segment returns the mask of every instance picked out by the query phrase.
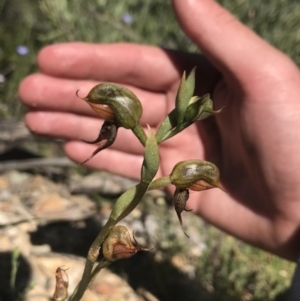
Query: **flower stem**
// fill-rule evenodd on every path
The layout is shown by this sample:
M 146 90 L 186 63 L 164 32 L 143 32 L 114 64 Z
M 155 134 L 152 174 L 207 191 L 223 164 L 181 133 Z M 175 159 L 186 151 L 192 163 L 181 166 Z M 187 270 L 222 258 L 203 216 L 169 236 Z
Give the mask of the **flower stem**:
M 73 295 L 71 296 L 70 301 L 79 301 L 82 297 L 93 276 L 92 270 L 93 270 L 94 263 L 95 263 L 98 257 L 101 245 L 108 234 L 111 228 L 116 225 L 116 221 L 110 218 L 100 232 L 94 241 L 89 250 L 82 278 L 78 286 L 78 289 L 74 291 Z
M 152 181 L 148 188 L 148 190 L 151 190 L 160 189 L 166 186 L 171 184 L 170 178 L 169 174 L 168 176 L 166 176 L 156 179 Z
M 92 272 L 92 273 L 89 280 L 88 286 L 92 283 L 100 271 L 104 268 L 105 268 L 111 264 L 111 262 L 106 259 L 103 256 L 100 261 L 97 266 L 96 266 Z
M 139 140 L 144 147 L 145 147 L 147 139 L 147 136 L 143 128 L 140 124 L 137 124 L 133 129 L 132 127 L 132 131 Z

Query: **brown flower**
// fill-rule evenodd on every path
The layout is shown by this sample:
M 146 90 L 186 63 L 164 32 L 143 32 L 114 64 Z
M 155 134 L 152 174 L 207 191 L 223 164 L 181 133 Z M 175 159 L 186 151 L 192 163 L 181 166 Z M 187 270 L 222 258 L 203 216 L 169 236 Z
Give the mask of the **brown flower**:
M 134 241 L 133 243 L 129 232 L 127 228 L 123 226 L 116 226 L 111 229 L 109 234 L 103 243 L 102 248 L 102 252 L 104 257 L 109 261 L 115 261 L 121 259 L 126 259 L 131 257 L 140 251 L 148 251 L 150 249 L 139 247 L 134 237 Z

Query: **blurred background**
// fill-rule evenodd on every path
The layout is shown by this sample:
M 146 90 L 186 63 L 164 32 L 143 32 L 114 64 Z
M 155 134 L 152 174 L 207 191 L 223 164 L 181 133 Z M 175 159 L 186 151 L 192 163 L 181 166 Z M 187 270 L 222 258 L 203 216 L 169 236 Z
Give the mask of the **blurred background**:
M 177 23 L 172 10 L 171 1 L 159 0 L 128 0 L 124 1 L 100 0 L 77 1 L 73 0 L 0 0 L 0 121 L 5 125 L 22 120 L 25 109 L 18 100 L 18 84 L 27 74 L 38 71 L 36 64 L 36 55 L 43 46 L 55 43 L 73 41 L 81 41 L 103 43 L 127 41 L 137 43 L 149 44 L 193 52 L 198 52 L 197 48 L 182 31 Z M 197 260 L 193 259 L 192 265 L 197 266 L 192 277 L 214 300 L 283 300 L 293 271 L 293 264 L 248 246 L 203 223 L 199 231 L 203 231 L 202 242 L 203 250 Z M 220 3 L 261 36 L 272 44 L 286 53 L 299 65 L 300 61 L 300 0 L 219 0 Z M 60 140 L 55 143 L 35 140 L 26 144 L 40 156 L 62 155 Z M 180 255 L 188 257 L 189 249 L 183 241 L 177 243 L 167 244 L 167 258 L 172 263 L 172 258 Z M 71 171 L 87 176 L 90 171 L 74 167 Z M 104 200 L 101 192 L 91 196 L 94 201 Z M 165 291 L 160 295 L 160 300 L 169 300 Z M 168 230 L 173 226 L 164 225 Z M 162 239 L 171 239 L 167 235 Z M 19 143 L 13 141 L 14 146 Z M 39 146 L 32 146 L 35 142 Z M 146 208 L 151 211 L 150 205 Z

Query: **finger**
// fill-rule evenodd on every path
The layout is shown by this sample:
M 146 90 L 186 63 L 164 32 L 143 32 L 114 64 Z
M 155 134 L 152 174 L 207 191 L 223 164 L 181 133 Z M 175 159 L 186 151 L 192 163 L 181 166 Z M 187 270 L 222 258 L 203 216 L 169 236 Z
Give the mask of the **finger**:
M 32 107 L 37 110 L 45 110 L 69 112 L 85 115 L 89 115 L 96 116 L 96 114 L 86 102 L 76 96 L 76 91 L 79 90 L 79 95 L 86 96 L 91 88 L 100 82 L 95 81 L 75 80 L 56 78 L 41 74 L 35 74 L 27 77 L 21 84 L 19 90 L 20 97 L 25 104 Z M 144 108 L 141 123 L 152 125 L 156 124 L 162 120 L 168 111 L 167 105 L 164 94 L 144 90 L 134 87 L 129 86 L 128 88 L 138 96 Z
M 134 179 L 140 179 L 141 168 L 143 160 L 143 155 L 138 155 L 130 154 L 126 153 L 116 150 L 110 148 L 102 151 L 85 164 L 85 166 L 98 169 L 103 170 Z M 91 145 L 76 141 L 71 141 L 66 143 L 65 147 L 65 151 L 68 156 L 74 161 L 79 163 L 84 161 L 94 150 L 94 147 Z
M 30 130 L 36 134 L 58 137 L 63 139 L 72 140 L 79 140 L 92 141 L 96 139 L 102 126 L 102 121 L 96 118 L 84 116 L 80 116 L 75 114 L 58 112 L 30 112 L 25 116 L 25 121 Z M 144 153 L 144 149 L 136 136 L 129 130 L 119 128 L 116 140 L 110 148 L 133 154 L 140 155 Z M 97 144 L 90 146 L 95 151 Z
M 201 81 L 200 94 L 207 93 L 215 83 L 218 73 L 206 59 L 201 55 L 163 49 L 155 47 L 130 44 L 104 44 L 69 43 L 48 46 L 41 51 L 38 57 L 38 62 L 41 69 L 44 73 L 54 76 L 80 79 L 85 78 L 98 80 L 109 81 L 137 86 L 144 89 L 156 91 L 166 91 L 170 89 L 177 89 L 179 79 L 184 69 L 188 72 L 195 66 L 204 73 L 205 69 L 205 77 L 198 76 Z
M 156 47 L 127 44 L 112 44 L 108 45 L 104 44 L 70 43 L 64 44 L 52 45 L 45 48 L 41 51 L 38 57 L 38 64 L 43 72 L 52 76 L 74 78 L 84 78 L 136 85 L 141 88 L 158 91 L 167 91 L 179 78 L 178 71 L 164 50 Z
M 173 0 L 174 6 L 179 19 L 185 31 L 220 71 L 233 79 L 248 83 L 253 80 L 260 81 L 264 80 L 260 74 L 265 73 L 270 74 L 278 72 L 274 63 L 280 59 L 287 60 L 285 56 L 262 39 L 251 30 L 240 22 L 232 15 L 213 0 L 191 0 L 187 1 Z
M 94 81 L 74 80 L 62 79 L 56 78 L 41 74 L 33 74 L 26 77 L 21 83 L 19 87 L 19 96 L 24 104 L 38 110 L 67 111 L 89 115 L 96 115 L 86 103 L 76 96 L 76 91 L 80 90 L 83 96 L 85 97 L 90 89 L 98 83 Z

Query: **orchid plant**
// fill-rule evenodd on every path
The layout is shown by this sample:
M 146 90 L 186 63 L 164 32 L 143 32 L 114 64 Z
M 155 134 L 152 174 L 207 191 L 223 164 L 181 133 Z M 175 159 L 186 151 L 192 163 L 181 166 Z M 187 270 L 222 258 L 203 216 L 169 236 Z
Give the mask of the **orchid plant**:
M 147 191 L 155 189 L 160 189 L 168 185 L 174 185 L 176 188 L 173 201 L 174 207 L 182 227 L 181 211 L 186 210 L 186 203 L 189 197 L 189 190 L 200 191 L 215 188 L 223 189 L 219 182 L 220 176 L 219 170 L 213 163 L 196 158 L 176 163 L 170 175 L 159 178 L 155 178 L 160 162 L 158 147 L 160 143 L 176 135 L 197 121 L 219 113 L 222 109 L 215 111 L 209 93 L 201 97 L 194 96 L 196 68 L 194 68 L 187 78 L 184 72 L 180 83 L 175 102 L 175 107 L 165 118 L 155 134 L 149 126 L 147 135 L 140 123 L 140 119 L 142 115 L 142 106 L 138 98 L 128 89 L 114 83 L 102 83 L 94 87 L 84 99 L 98 115 L 105 120 L 97 138 L 93 141 L 86 143 L 99 143 L 98 147 L 83 163 L 88 161 L 99 152 L 113 144 L 117 136 L 118 128 L 122 127 L 131 130 L 144 147 L 144 159 L 141 168 L 141 175 L 139 183 L 122 194 L 114 205 L 108 220 L 92 244 L 88 253 L 82 278 L 69 300 L 74 301 L 79 301 L 87 288 L 99 272 L 114 261 L 120 259 L 129 258 L 139 251 L 149 250 L 139 246 L 136 241 L 132 241 L 129 231 L 123 226 L 116 225 L 138 205 Z M 58 268 L 56 278 L 56 289 L 52 299 L 56 301 L 64 301 L 68 296 L 68 281 L 62 277 L 58 279 L 57 275 L 61 276 L 66 274 L 65 270 Z

